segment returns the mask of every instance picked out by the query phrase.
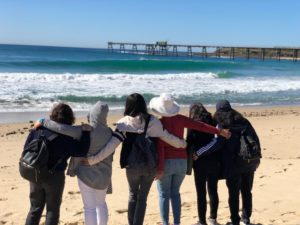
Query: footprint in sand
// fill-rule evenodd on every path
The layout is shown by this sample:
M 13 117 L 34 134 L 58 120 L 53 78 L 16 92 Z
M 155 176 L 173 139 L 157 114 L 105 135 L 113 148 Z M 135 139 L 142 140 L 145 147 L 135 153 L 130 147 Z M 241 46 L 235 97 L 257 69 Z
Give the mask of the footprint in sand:
M 1 166 L 0 168 L 2 169 L 9 168 L 11 166 L 3 165 L 5 166 Z
M 77 212 L 72 216 L 75 216 L 83 214 L 83 211 L 79 211 Z
M 117 213 L 122 214 L 128 212 L 128 209 L 120 209 L 116 210 Z
M 11 212 L 4 214 L 3 217 L 8 217 L 14 214 Z
M 80 194 L 80 191 L 69 191 L 68 194 L 72 195 L 79 194 Z
M 71 222 L 69 223 L 65 223 L 65 225 L 79 225 L 84 223 L 78 222 Z
M 286 212 L 281 214 L 281 216 L 292 214 L 295 215 L 297 213 L 293 211 L 289 211 L 291 212 Z
M 277 204 L 283 201 L 281 200 L 276 200 L 272 202 L 275 204 Z
M 183 207 L 181 208 L 191 208 L 192 206 L 192 204 L 187 202 L 183 202 L 181 206 Z
M 0 225 L 3 225 L 7 223 L 7 221 L 5 221 L 1 220 L 0 223 Z
M 254 209 L 252 210 L 255 212 L 262 213 L 268 210 L 267 208 L 264 208 L 260 210 Z

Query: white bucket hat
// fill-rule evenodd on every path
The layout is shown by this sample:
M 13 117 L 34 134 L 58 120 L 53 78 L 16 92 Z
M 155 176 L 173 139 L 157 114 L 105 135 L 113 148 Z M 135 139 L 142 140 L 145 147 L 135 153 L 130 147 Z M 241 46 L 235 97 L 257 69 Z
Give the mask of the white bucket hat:
M 170 117 L 175 115 L 179 113 L 180 107 L 177 102 L 175 102 L 173 98 L 170 94 L 162 93 L 159 97 L 155 97 L 150 100 L 149 106 L 151 110 L 155 112 L 155 113 L 165 117 Z

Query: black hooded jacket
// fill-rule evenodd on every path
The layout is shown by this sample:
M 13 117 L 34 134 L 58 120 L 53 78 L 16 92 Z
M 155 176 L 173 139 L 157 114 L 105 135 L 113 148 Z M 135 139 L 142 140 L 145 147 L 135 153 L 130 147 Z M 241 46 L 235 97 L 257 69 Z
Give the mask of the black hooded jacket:
M 197 154 L 199 157 L 211 154 L 220 151 L 222 160 L 223 170 L 223 174 L 225 178 L 227 178 L 238 175 L 243 173 L 255 171 L 260 162 L 260 159 L 254 160 L 249 162 L 242 159 L 238 154 L 240 150 L 241 143 L 240 142 L 241 132 L 246 126 L 250 126 L 250 127 L 257 142 L 259 143 L 258 137 L 254 129 L 251 124 L 246 118 L 242 120 L 233 122 L 228 128 L 229 128 L 231 132 L 231 136 L 227 141 L 224 137 L 218 136 L 220 137 L 215 138 L 208 144 L 197 151 Z

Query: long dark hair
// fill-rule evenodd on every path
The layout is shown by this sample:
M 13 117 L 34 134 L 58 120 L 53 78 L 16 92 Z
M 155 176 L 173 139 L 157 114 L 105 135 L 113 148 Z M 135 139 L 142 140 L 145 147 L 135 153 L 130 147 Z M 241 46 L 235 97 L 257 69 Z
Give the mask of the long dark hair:
M 128 96 L 126 100 L 125 107 L 124 116 L 129 116 L 133 117 L 140 116 L 141 120 L 143 120 L 145 121 L 148 115 L 149 115 L 147 111 L 147 106 L 145 100 L 143 96 L 137 93 L 133 93 Z
M 52 110 L 50 114 L 50 119 L 59 123 L 61 123 L 71 125 L 75 122 L 75 119 L 74 114 L 70 106 L 66 104 L 62 103 L 58 103 L 60 104 L 55 105 Z
M 207 110 L 203 105 L 202 103 L 195 103 L 190 106 L 189 117 L 195 120 L 201 121 L 211 125 L 216 125 L 212 117 L 212 114 L 209 112 Z
M 221 128 L 231 128 L 229 127 L 235 124 L 242 123 L 246 120 L 245 119 L 242 114 L 237 111 L 233 109 L 228 110 L 230 111 L 216 111 L 213 117 L 215 121 L 223 127 Z

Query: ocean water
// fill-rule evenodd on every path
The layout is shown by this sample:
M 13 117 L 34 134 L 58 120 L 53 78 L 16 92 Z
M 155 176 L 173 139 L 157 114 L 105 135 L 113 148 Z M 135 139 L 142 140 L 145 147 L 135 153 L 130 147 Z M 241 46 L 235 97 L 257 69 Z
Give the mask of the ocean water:
M 48 111 L 54 103 L 62 101 L 68 103 L 77 111 L 85 111 L 94 103 L 99 100 L 106 102 L 113 108 L 122 108 L 127 95 L 136 92 L 143 94 L 147 101 L 163 92 L 171 93 L 181 105 L 188 105 L 194 102 L 201 102 L 212 106 L 219 99 L 227 99 L 236 105 L 269 105 L 300 104 L 300 62 L 295 63 L 286 59 L 280 62 L 268 60 L 264 61 L 237 59 L 233 60 L 225 59 L 206 59 L 194 57 L 169 57 L 110 53 L 105 49 L 91 49 L 35 46 L 0 45 L 0 112 Z

